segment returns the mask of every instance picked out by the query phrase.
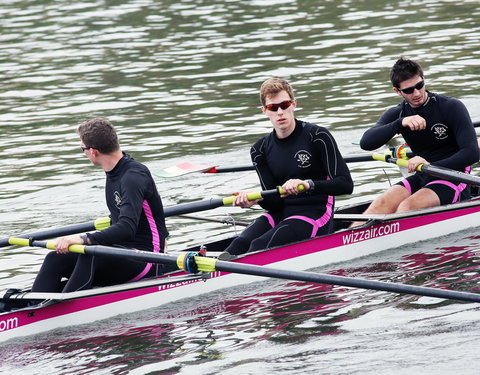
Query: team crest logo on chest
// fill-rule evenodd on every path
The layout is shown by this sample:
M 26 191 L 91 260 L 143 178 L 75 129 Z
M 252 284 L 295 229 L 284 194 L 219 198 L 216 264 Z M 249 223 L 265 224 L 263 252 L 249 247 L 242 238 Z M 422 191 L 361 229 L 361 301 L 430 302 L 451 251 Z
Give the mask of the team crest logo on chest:
M 121 197 L 119 192 L 117 191 L 114 192 L 114 198 L 117 209 L 121 205 L 122 201 L 122 197 Z
M 295 159 L 298 163 L 298 167 L 303 168 L 307 168 L 311 166 L 311 154 L 307 151 L 303 150 L 299 150 L 295 155 Z
M 448 128 L 446 125 L 439 123 L 437 123 L 431 127 L 431 131 L 432 131 L 436 139 L 443 140 L 441 139 L 446 139 L 448 136 Z

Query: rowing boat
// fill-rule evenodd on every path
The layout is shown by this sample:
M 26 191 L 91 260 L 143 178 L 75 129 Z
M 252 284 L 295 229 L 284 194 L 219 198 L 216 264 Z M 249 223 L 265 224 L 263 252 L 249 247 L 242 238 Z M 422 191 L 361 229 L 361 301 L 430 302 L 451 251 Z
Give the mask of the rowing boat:
M 229 287 L 261 280 L 259 276 L 243 275 L 219 271 L 208 273 L 189 274 L 181 270 L 159 277 L 125 284 L 68 293 L 33 293 L 26 290 L 11 289 L 4 292 L 1 301 L 15 307 L 0 314 L 0 342 L 16 337 L 30 335 L 69 325 L 83 324 L 125 313 L 130 313 Z M 379 215 L 362 215 L 369 202 L 338 208 L 335 212 L 335 230 L 332 234 L 243 255 L 231 261 L 235 263 L 264 266 L 274 266 L 279 268 L 298 271 L 322 266 L 335 262 L 345 261 L 395 247 L 445 235 L 476 226 L 480 218 L 480 198 L 474 198 L 469 201 L 403 213 Z M 227 238 L 206 245 L 208 256 L 217 257 L 234 238 Z M 363 221 L 363 225 L 353 228 L 349 228 L 351 221 Z M 193 247 L 176 253 L 198 251 L 200 247 Z

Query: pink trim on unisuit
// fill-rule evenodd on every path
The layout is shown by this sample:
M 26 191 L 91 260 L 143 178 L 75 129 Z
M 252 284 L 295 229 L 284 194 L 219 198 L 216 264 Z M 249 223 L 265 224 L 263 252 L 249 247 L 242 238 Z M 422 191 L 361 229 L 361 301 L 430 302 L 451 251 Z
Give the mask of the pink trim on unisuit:
M 143 201 L 143 209 L 147 218 L 151 231 L 152 236 L 153 252 L 158 254 L 160 251 L 160 236 L 150 207 L 147 201 Z M 152 263 L 147 263 L 145 267 L 141 273 L 129 281 L 130 282 L 139 280 L 145 276 L 150 270 L 152 266 Z

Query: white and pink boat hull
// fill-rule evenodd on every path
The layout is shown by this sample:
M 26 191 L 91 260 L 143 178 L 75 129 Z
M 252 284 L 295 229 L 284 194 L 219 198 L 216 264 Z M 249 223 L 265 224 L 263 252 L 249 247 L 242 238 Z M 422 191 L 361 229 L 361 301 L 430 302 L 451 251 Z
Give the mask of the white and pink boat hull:
M 217 272 L 207 275 L 187 275 L 182 270 L 173 274 L 152 280 L 146 280 L 118 286 L 101 288 L 65 294 L 57 293 L 44 293 L 40 296 L 47 301 L 37 306 L 0 314 L 0 342 L 16 337 L 30 335 L 61 327 L 87 323 L 121 314 L 152 308 L 160 305 L 229 287 L 261 280 L 261 277 Z M 233 261 L 237 262 L 300 271 L 364 256 L 391 248 L 445 235 L 477 226 L 480 221 L 480 201 L 476 199 L 468 202 L 403 214 L 376 216 L 367 225 L 350 229 L 339 230 L 333 234 L 247 255 Z M 336 218 L 347 220 L 356 220 L 361 216 L 337 213 Z M 32 292 L 15 296 L 21 299 L 36 297 Z

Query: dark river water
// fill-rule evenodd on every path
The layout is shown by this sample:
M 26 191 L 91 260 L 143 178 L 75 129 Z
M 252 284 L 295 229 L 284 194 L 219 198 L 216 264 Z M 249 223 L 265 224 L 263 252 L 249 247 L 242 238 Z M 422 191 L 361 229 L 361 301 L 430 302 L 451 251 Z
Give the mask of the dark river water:
M 1 237 L 91 220 L 107 214 L 103 193 L 104 174 L 83 156 L 75 130 L 80 122 L 95 116 L 106 117 L 116 125 L 123 149 L 155 171 L 183 162 L 225 166 L 249 163 L 249 146 L 272 129 L 259 107 L 258 88 L 267 77 L 281 76 L 293 83 L 298 101 L 297 118 L 329 127 L 344 155 L 359 153 L 358 139 L 388 107 L 400 102 L 389 84 L 389 69 L 399 56 L 407 56 L 423 63 L 428 90 L 462 99 L 476 122 L 480 120 L 480 9 L 478 1 L 424 0 L 410 1 L 344 0 L 318 1 L 238 0 L 216 1 L 93 0 L 84 2 L 65 0 L 3 0 L 0 5 L 0 231 Z M 0 345 L 0 374 L 372 374 L 477 374 L 480 357 L 480 307 L 470 304 L 332 286 L 268 280 L 164 306 L 134 314 L 5 342 Z M 318 271 L 350 276 L 470 291 L 479 288 L 480 234 L 472 230 L 348 262 L 329 265 Z M 166 206 L 208 198 L 225 196 L 242 189 L 258 190 L 259 184 L 254 172 L 210 175 L 193 174 L 175 178 L 157 178 L 158 187 Z M 0 253 L 0 289 L 30 285 L 44 258 L 45 250 L 7 247 Z M 349 164 L 355 183 L 354 194 L 337 200 L 337 206 L 371 199 L 401 175 L 392 166 L 370 162 Z M 171 235 L 169 243 L 173 249 L 227 237 L 236 229 L 226 225 L 175 216 L 167 221 Z M 202 214 L 212 218 L 233 217 L 247 221 L 258 215 L 258 211 L 226 207 Z

